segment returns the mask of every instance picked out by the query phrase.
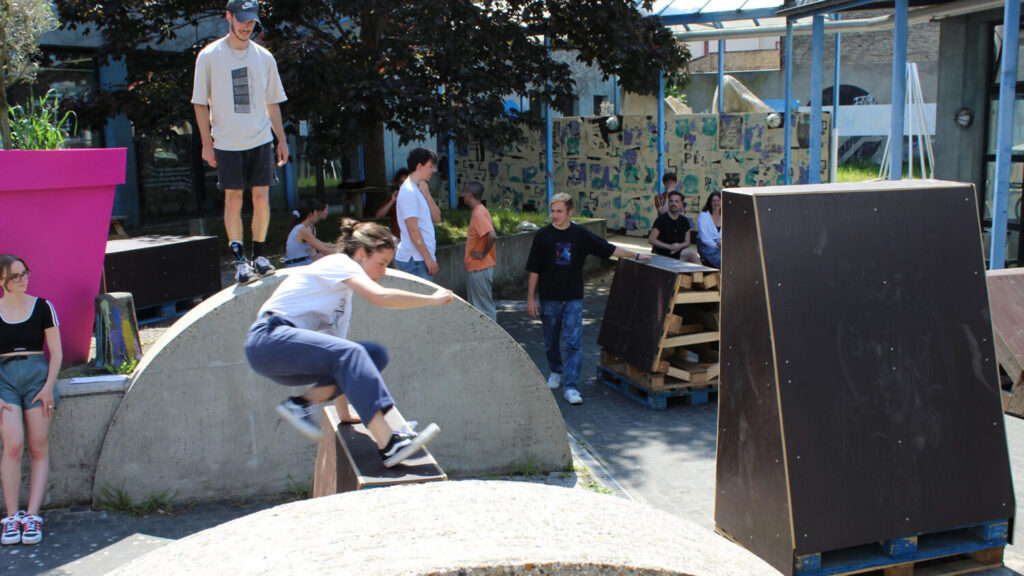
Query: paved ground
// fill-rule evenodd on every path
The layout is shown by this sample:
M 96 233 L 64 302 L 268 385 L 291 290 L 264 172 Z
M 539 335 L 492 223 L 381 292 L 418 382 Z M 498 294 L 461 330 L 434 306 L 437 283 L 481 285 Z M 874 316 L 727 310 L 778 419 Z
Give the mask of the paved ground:
M 556 399 L 576 444 L 574 452 L 584 447 L 589 453 L 580 457 L 615 494 L 644 502 L 712 530 L 713 522 L 717 403 L 695 406 L 670 405 L 668 411 L 654 412 L 593 381 L 599 358 L 596 340 L 612 275 L 604 274 L 590 279 L 584 309 L 584 367 L 580 389 L 585 401 L 582 406 L 569 406 L 558 393 Z M 0 550 L 0 570 L 13 574 L 52 574 L 86 576 L 102 574 L 168 542 L 282 502 L 251 501 L 232 503 L 197 503 L 193 508 L 168 516 L 133 517 L 82 508 L 46 511 L 46 539 L 37 547 L 11 547 Z M 546 375 L 540 322 L 527 317 L 523 300 L 498 302 L 498 322 L 521 344 Z M 1007 430 L 1016 489 L 1024 490 L 1024 420 L 1007 417 Z M 978 574 L 1003 576 L 1024 574 L 1024 545 L 1007 547 L 1007 567 Z M 552 483 L 581 485 L 575 477 L 544 479 Z

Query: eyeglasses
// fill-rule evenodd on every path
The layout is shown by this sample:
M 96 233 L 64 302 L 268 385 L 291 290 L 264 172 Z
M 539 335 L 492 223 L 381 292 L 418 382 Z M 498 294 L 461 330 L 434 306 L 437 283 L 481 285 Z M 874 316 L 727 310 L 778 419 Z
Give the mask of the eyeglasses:
M 7 278 L 7 281 L 15 282 L 19 282 L 23 280 L 27 280 L 31 277 L 31 272 L 27 270 L 21 273 L 9 275 Z

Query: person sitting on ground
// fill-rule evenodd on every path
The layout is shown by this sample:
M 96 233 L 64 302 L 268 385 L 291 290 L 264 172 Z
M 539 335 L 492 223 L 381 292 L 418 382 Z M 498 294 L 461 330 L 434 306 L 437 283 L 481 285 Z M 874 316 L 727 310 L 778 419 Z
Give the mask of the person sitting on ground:
M 47 486 L 49 470 L 48 434 L 59 396 L 55 384 L 62 360 L 62 350 L 57 316 L 52 304 L 43 298 L 31 296 L 27 292 L 30 271 L 25 261 L 15 255 L 0 255 L 0 285 L 4 289 L 0 301 L 0 440 L 4 446 L 0 464 L 0 478 L 7 515 L 1 522 L 0 542 L 4 545 L 22 544 L 31 545 L 41 542 L 43 521 L 39 514 Z M 25 510 L 19 510 L 23 448 L 27 442 L 31 464 L 28 502 Z M 44 345 L 49 351 L 49 361 L 44 356 Z
M 700 255 L 692 245 L 690 240 L 691 228 L 689 219 L 683 214 L 686 205 L 685 200 L 680 192 L 674 191 L 669 193 L 668 200 L 668 212 L 658 216 L 653 225 L 647 241 L 652 245 L 652 250 L 656 254 L 682 260 L 694 264 L 701 264 Z
M 721 269 L 721 242 L 722 206 L 721 193 L 715 190 L 709 196 L 698 218 L 698 246 L 701 257 L 712 267 Z
M 244 350 L 250 366 L 260 375 L 286 386 L 315 385 L 303 394 L 289 398 L 277 406 L 278 414 L 309 438 L 318 441 L 321 431 L 313 419 L 315 405 L 333 399 L 343 422 L 357 422 L 348 409 L 349 400 L 375 440 L 385 467 L 394 466 L 418 451 L 438 434 L 439 428 L 433 423 L 418 435 L 410 430 L 393 430 L 383 416 L 395 405 L 380 372 L 387 365 L 387 352 L 382 345 L 371 342 L 353 342 L 347 338 L 355 293 L 378 307 L 404 309 L 448 304 L 454 299 L 450 290 L 440 289 L 429 295 L 382 287 L 378 284 L 395 254 L 397 242 L 387 229 L 377 224 L 345 219 L 342 224 L 342 235 L 338 242 L 339 252 L 292 271 L 259 310 L 257 319 L 248 332 Z
M 315 224 L 326 219 L 328 212 L 328 204 L 321 199 L 307 199 L 301 203 L 299 209 L 293 211 L 293 225 L 286 241 L 284 267 L 292 267 L 306 265 L 326 255 L 336 253 L 335 248 L 319 240 L 316 236 Z
M 401 232 L 397 217 L 397 201 L 400 188 L 407 178 L 410 171 L 406 168 L 402 168 L 395 173 L 391 186 L 392 191 L 388 199 L 375 213 L 375 220 L 383 220 L 386 216 L 388 220 L 388 226 L 391 232 L 396 238 L 401 239 Z
M 665 214 L 668 210 L 668 195 L 677 190 L 677 179 L 676 174 L 671 172 L 665 174 L 662 179 L 663 185 L 663 189 L 661 193 L 654 196 L 654 203 L 657 214 Z

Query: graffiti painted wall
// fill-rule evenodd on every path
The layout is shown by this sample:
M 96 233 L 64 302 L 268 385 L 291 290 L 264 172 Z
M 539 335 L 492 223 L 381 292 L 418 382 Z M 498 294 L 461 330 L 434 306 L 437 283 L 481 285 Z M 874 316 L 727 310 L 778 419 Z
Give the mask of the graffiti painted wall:
M 608 219 L 608 228 L 623 229 L 634 235 L 646 235 L 656 215 L 654 199 L 657 189 L 657 122 L 653 117 L 621 116 L 619 130 L 608 130 L 603 117 L 563 118 L 554 120 L 554 192 L 568 192 L 577 198 L 576 214 Z M 767 114 L 745 114 L 727 115 L 703 114 L 668 117 L 666 140 L 666 172 L 675 172 L 687 203 L 687 212 L 694 220 L 709 193 L 726 187 L 775 185 L 784 183 L 784 128 L 768 128 Z M 467 182 L 478 181 L 484 185 L 487 205 L 545 211 L 544 142 L 541 132 L 531 132 L 518 144 L 497 149 L 478 144 L 456 151 L 456 172 L 459 189 Z M 809 180 L 808 115 L 799 115 L 795 123 L 792 141 L 792 183 L 805 183 Z M 828 179 L 828 120 L 823 121 L 821 176 L 823 182 Z

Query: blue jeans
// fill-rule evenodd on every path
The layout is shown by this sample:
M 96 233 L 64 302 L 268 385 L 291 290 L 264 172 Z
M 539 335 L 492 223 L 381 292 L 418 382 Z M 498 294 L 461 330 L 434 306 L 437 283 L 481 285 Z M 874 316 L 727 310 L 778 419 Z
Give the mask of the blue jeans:
M 566 390 L 577 388 L 582 365 L 582 311 L 583 299 L 566 301 L 541 301 L 541 317 L 544 333 L 546 358 L 551 372 L 561 374 Z M 564 366 L 559 344 L 564 338 L 566 354 Z
M 410 258 L 408 261 L 395 261 L 396 266 L 400 270 L 422 278 L 429 281 L 433 282 L 433 276 L 429 274 L 425 261 Z
M 383 346 L 370 342 L 354 342 L 324 333 L 298 328 L 279 316 L 270 316 L 259 319 L 249 330 L 245 345 L 246 358 L 255 372 L 279 384 L 290 386 L 314 385 L 335 387 L 334 397 L 344 393 L 363 422 L 369 422 L 378 411 L 385 411 L 394 403 L 380 373 L 389 360 Z
M 709 247 L 701 245 L 700 250 L 700 254 L 703 259 L 706 260 L 711 267 L 721 269 L 721 248 L 717 246 Z

